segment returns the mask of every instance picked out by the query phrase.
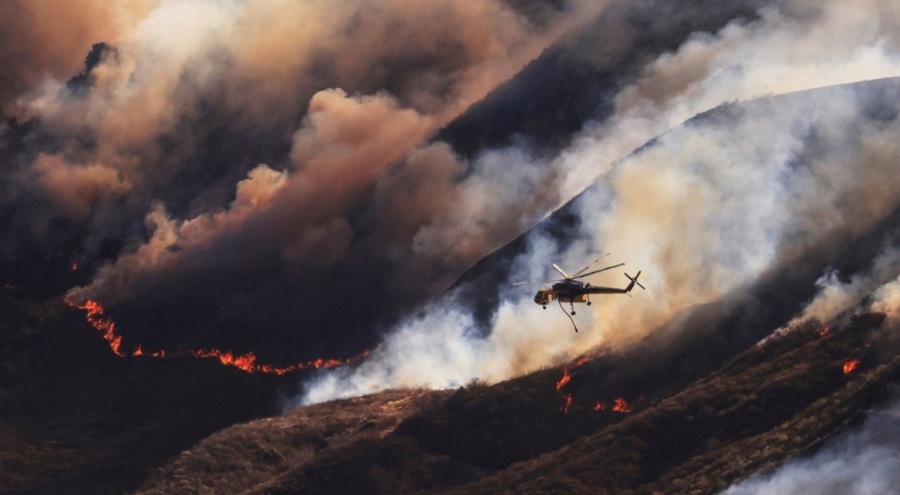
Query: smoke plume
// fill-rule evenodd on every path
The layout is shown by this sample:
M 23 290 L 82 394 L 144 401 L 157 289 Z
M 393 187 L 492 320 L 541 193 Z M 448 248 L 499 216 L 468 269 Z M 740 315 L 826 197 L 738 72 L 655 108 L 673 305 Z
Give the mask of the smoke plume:
M 648 290 L 630 297 L 595 296 L 593 307 L 574 317 L 582 332 L 572 333 L 568 320 L 556 312 L 543 312 L 531 302 L 532 291 L 482 286 L 481 290 L 501 291 L 501 301 L 485 331 L 471 320 L 468 302 L 456 302 L 452 294 L 422 314 L 408 318 L 372 353 L 370 361 L 357 370 L 332 370 L 311 385 L 302 401 L 306 403 L 398 386 L 456 387 L 473 378 L 500 380 L 584 353 L 599 345 L 620 347 L 649 335 L 665 342 L 709 303 L 740 297 L 761 277 L 790 267 L 814 248 L 826 263 L 835 263 L 843 243 L 860 237 L 899 208 L 895 186 L 898 127 L 896 107 L 897 84 L 889 81 L 798 93 L 787 92 L 900 74 L 894 53 L 896 20 L 886 2 L 866 2 L 869 12 L 883 12 L 885 16 L 851 15 L 844 4 L 789 2 L 760 9 L 758 20 L 733 22 L 715 33 L 696 33 L 678 48 L 651 61 L 636 80 L 618 93 L 612 117 L 587 129 L 541 168 L 555 190 L 550 196 L 563 199 L 578 193 L 579 180 L 595 176 L 595 184 L 573 202 L 577 228 L 562 243 L 543 226 L 526 237 L 527 251 L 511 262 L 511 281 L 552 279 L 551 261 L 573 272 L 599 253 L 613 252 L 608 264 L 625 260 L 630 274 L 642 269 Z M 890 251 L 869 268 L 877 280 L 858 284 L 860 297 L 898 271 Z M 799 313 L 807 302 L 805 289 L 782 288 L 786 317 Z M 624 286 L 627 280 L 607 274 L 594 285 Z M 785 95 L 744 103 L 736 101 L 781 94 Z M 871 242 L 889 243 L 889 232 Z M 768 332 L 788 321 L 772 321 Z M 697 113 L 700 117 L 680 124 Z
M 10 5 L 11 17 L 39 16 L 34 35 L 6 47 L 12 58 L 38 51 L 41 43 L 66 44 L 49 39 L 40 26 L 67 19 L 79 27 L 78 40 L 87 39 L 73 65 L 35 59 L 4 84 L 3 102 L 18 116 L 4 127 L 3 168 L 4 254 L 13 259 L 32 249 L 65 254 L 94 275 L 66 296 L 75 305 L 90 299 L 102 301 L 132 344 L 166 347 L 200 344 L 249 349 L 259 344 L 270 358 L 294 360 L 290 353 L 356 352 L 375 336 L 374 329 L 425 297 L 436 295 L 477 259 L 521 232 L 534 219 L 516 211 L 488 217 L 477 231 L 455 227 L 469 213 L 516 202 L 521 191 L 512 186 L 502 202 L 460 201 L 465 195 L 489 198 L 496 176 L 479 183 L 477 172 L 461 187 L 470 166 L 449 147 L 427 140 L 440 128 L 509 78 L 602 5 L 566 1 L 552 7 L 529 2 L 510 4 L 494 0 L 429 2 L 414 6 L 395 0 L 372 2 L 189 2 L 175 0 L 143 3 L 133 10 L 84 2 L 79 11 L 50 13 L 43 3 Z M 479 235 L 486 239 L 455 247 L 450 238 Z M 546 204 L 534 200 L 525 210 L 536 216 L 547 210 Z M 76 63 L 93 46 L 81 72 Z M 340 305 L 351 305 L 355 311 L 337 311 Z
M 784 292 L 784 310 L 772 314 L 770 331 L 798 318 L 821 317 L 897 275 L 887 235 L 872 235 L 885 254 L 875 265 L 838 267 L 841 244 L 868 235 L 897 210 L 898 85 L 889 81 L 801 93 L 794 91 L 900 75 L 898 12 L 887 0 L 703 2 L 688 7 L 663 1 L 547 2 L 489 0 L 420 2 L 392 0 L 333 2 L 159 0 L 122 7 L 83 0 L 59 9 L 46 2 L 11 2 L 2 8 L 2 107 L 0 143 L 0 251 L 5 259 L 24 259 L 32 251 L 78 264 L 83 281 L 66 294 L 72 304 L 99 300 L 123 336 L 123 345 L 149 350 L 215 347 L 254 353 L 263 361 L 294 362 L 324 355 L 353 355 L 374 346 L 369 360 L 355 368 L 324 373 L 307 386 L 305 403 L 402 386 L 449 387 L 474 379 L 501 380 L 603 346 L 620 348 L 653 334 L 664 343 L 718 301 L 744 301 L 756 281 L 781 270 L 810 270 L 820 286 Z M 556 309 L 543 313 L 531 300 L 535 288 L 509 287 L 510 282 L 549 279 L 552 261 L 573 272 L 607 251 L 606 263 L 626 262 L 628 274 L 642 269 L 647 292 L 601 298 L 576 316 L 577 335 Z M 504 260 L 502 281 L 464 280 L 441 297 L 467 269 L 518 237 L 519 253 Z M 622 287 L 628 281 L 616 271 L 591 278 L 592 284 Z M 831 267 L 794 267 L 814 248 Z M 537 80 L 572 92 L 544 101 Z M 535 226 L 563 204 L 567 222 Z M 504 118 L 521 110 L 534 120 L 513 126 Z M 488 302 L 487 318 L 473 308 L 471 293 Z
M 848 433 L 830 441 L 812 457 L 791 460 L 771 474 L 755 476 L 734 485 L 723 493 L 729 495 L 752 494 L 768 494 L 835 493 L 860 495 L 890 493 L 900 480 L 898 473 L 900 454 L 900 439 L 894 426 L 900 406 L 900 402 L 895 398 L 885 405 L 869 413 L 864 425 Z

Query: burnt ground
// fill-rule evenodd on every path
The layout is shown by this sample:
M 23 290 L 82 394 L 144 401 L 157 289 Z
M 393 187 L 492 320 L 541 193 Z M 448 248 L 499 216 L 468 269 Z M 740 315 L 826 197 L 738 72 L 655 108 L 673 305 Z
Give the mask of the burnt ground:
M 556 391 L 564 369 L 547 369 L 493 386 L 477 383 L 450 392 L 393 391 L 366 397 L 299 408 L 286 416 L 255 421 L 216 433 L 154 473 L 138 493 L 198 492 L 203 487 L 246 493 L 400 493 L 404 492 L 455 493 L 715 493 L 754 473 L 770 470 L 790 457 L 815 452 L 823 441 L 860 419 L 860 412 L 881 400 L 886 390 L 900 378 L 896 333 L 884 327 L 884 314 L 858 314 L 832 325 L 824 337 L 819 324 L 813 321 L 762 348 L 751 347 L 702 377 L 653 397 L 644 396 L 640 386 L 606 396 L 603 410 L 596 410 L 599 396 L 606 392 L 607 357 L 597 357 L 569 370 L 574 379 Z M 631 411 L 617 412 L 611 407 L 618 396 L 627 400 Z M 851 360 L 860 361 L 856 368 L 845 374 L 844 365 Z M 572 395 L 572 405 L 564 412 L 567 395 Z M 591 383 L 600 384 L 602 389 L 591 392 Z
M 0 493 L 118 493 L 135 488 L 153 469 L 210 434 L 233 424 L 276 413 L 276 392 L 284 379 L 261 375 L 252 375 L 219 365 L 215 360 L 181 359 L 121 358 L 112 353 L 100 334 L 85 322 L 83 312 L 66 306 L 59 299 L 37 304 L 8 287 L 0 289 Z

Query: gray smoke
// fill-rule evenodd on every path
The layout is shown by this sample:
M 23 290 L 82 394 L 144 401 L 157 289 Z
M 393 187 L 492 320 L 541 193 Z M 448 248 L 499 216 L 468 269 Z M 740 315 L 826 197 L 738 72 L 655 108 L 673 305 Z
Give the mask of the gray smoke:
M 759 494 L 804 494 L 811 493 L 824 494 L 877 495 L 895 492 L 900 483 L 900 434 L 895 426 L 900 414 L 900 401 L 895 397 L 886 404 L 868 413 L 866 421 L 862 426 L 829 441 L 811 457 L 793 459 L 770 474 L 754 476 L 738 483 L 723 492 L 728 495 Z
M 866 2 L 869 13 L 884 12 L 885 16 L 851 16 L 842 2 L 824 3 L 813 9 L 795 1 L 782 8 L 764 8 L 758 21 L 733 23 L 714 34 L 697 34 L 673 52 L 651 62 L 640 79 L 619 93 L 614 117 L 586 131 L 568 147 L 547 162 L 559 199 L 576 194 L 578 178 L 598 177 L 594 187 L 576 200 L 579 233 L 568 246 L 559 246 L 551 236 L 532 235 L 528 252 L 513 261 L 515 280 L 552 279 L 551 261 L 574 271 L 599 253 L 614 252 L 608 262 L 627 261 L 629 270 L 643 269 L 648 290 L 632 297 L 594 297 L 594 306 L 575 317 L 582 331 L 574 334 L 567 319 L 556 312 L 543 312 L 531 302 L 532 291 L 500 289 L 503 296 L 486 333 L 474 329 L 469 307 L 454 304 L 452 296 L 401 323 L 357 370 L 333 370 L 311 383 L 302 402 L 307 403 L 399 386 L 453 387 L 475 378 L 496 381 L 568 359 L 599 346 L 620 348 L 661 328 L 678 328 L 671 323 L 691 309 L 739 294 L 768 272 L 787 266 L 810 248 L 834 252 L 845 239 L 860 236 L 900 207 L 895 183 L 898 134 L 896 83 L 885 83 L 787 95 L 734 106 L 730 102 L 849 81 L 847 67 L 855 67 L 852 78 L 900 75 L 891 47 L 896 41 L 891 6 L 885 2 Z M 593 284 L 624 285 L 624 277 L 608 274 Z M 881 277 L 896 275 L 897 265 L 886 256 Z M 674 127 L 692 115 L 714 109 L 684 126 Z M 626 157 L 631 150 L 655 137 L 653 143 Z M 814 68 L 816 79 L 804 79 Z

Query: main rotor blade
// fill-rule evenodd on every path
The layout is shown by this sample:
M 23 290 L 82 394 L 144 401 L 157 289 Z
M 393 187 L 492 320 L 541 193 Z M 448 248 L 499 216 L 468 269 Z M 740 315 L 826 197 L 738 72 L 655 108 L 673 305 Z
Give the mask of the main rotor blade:
M 586 266 L 577 272 L 573 275 L 573 278 L 577 278 L 579 276 L 585 271 L 595 264 L 597 263 L 603 258 L 609 255 L 611 253 L 607 253 L 592 261 Z
M 597 270 L 586 273 L 575 277 L 573 278 L 581 278 L 608 270 L 620 267 L 625 265 L 625 263 L 619 263 L 621 264 L 614 265 Z
M 571 279 L 572 277 L 570 276 L 562 269 L 555 263 L 552 263 L 553 268 L 554 268 L 560 273 L 567 279 Z

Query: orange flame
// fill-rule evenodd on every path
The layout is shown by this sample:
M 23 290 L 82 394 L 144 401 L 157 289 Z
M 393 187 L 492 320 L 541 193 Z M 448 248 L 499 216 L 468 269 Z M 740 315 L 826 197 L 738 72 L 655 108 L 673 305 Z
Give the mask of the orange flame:
M 556 390 L 561 393 L 565 400 L 565 404 L 561 408 L 562 413 L 568 413 L 574 399 L 572 394 L 563 394 L 562 389 L 570 382 L 572 377 L 571 373 L 573 369 L 580 367 L 590 361 L 590 358 L 586 356 L 580 356 L 575 361 L 571 367 L 564 368 L 562 377 L 556 382 Z
M 598 411 L 597 412 L 606 410 L 608 406 L 605 402 L 600 401 L 596 403 L 594 407 L 594 411 Z
M 627 401 L 623 398 L 616 398 L 614 401 L 614 405 L 612 410 L 615 412 L 624 413 L 630 413 L 631 409 Z
M 86 319 L 94 328 L 102 333 L 103 337 L 108 343 L 112 351 L 118 356 L 125 357 L 121 349 L 122 341 L 122 337 L 115 333 L 115 324 L 111 319 L 103 318 L 104 308 L 96 301 L 88 300 L 82 305 L 76 307 L 86 311 Z
M 823 338 L 830 334 L 830 328 L 826 326 L 827 327 L 822 328 L 820 332 L 819 331 L 819 336 Z
M 556 390 L 561 392 L 561 389 L 571 381 L 571 371 L 567 368 L 563 370 L 563 375 L 560 379 L 556 384 Z
M 843 368 L 843 374 L 849 374 L 857 368 L 860 363 L 859 359 L 851 359 L 844 362 Z
M 319 359 L 280 367 L 270 364 L 261 364 L 256 362 L 256 356 L 252 353 L 236 355 L 230 351 L 224 351 L 214 348 L 168 353 L 164 350 L 150 352 L 149 356 L 153 358 L 172 358 L 180 356 L 189 356 L 197 358 L 216 358 L 222 365 L 234 367 L 249 373 L 260 373 L 281 375 L 298 370 L 309 369 L 330 368 L 346 365 L 368 356 L 369 350 L 355 357 L 344 359 Z M 147 355 L 140 344 L 129 353 L 122 351 L 122 336 L 115 334 L 115 324 L 110 318 L 104 318 L 104 309 L 100 303 L 89 299 L 82 305 L 77 305 L 67 300 L 66 303 L 86 311 L 86 318 L 89 324 L 102 333 L 113 352 L 120 357 L 139 357 Z

